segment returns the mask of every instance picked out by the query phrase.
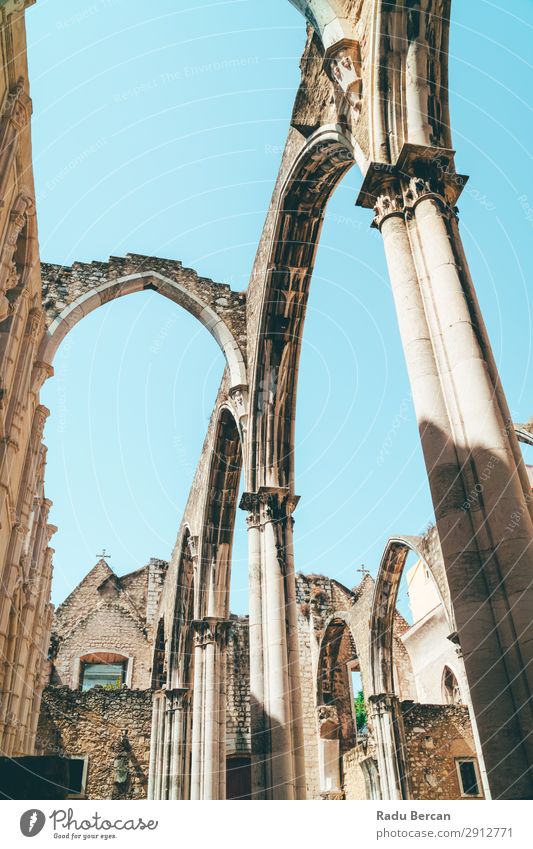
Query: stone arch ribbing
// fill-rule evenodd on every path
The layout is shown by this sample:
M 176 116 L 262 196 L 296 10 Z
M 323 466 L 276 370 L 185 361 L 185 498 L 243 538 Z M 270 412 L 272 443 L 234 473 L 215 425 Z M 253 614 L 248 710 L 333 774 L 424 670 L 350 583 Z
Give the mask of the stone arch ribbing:
M 394 634 L 394 619 L 400 583 L 409 552 L 414 552 L 424 563 L 431 573 L 436 589 L 443 604 L 443 608 L 451 631 L 453 630 L 451 610 L 443 598 L 434 566 L 423 551 L 423 538 L 406 536 L 389 539 L 382 558 L 374 590 L 370 626 L 370 685 L 372 695 L 391 694 L 395 692 L 393 668 Z
M 126 295 L 147 290 L 156 291 L 184 308 L 202 323 L 215 339 L 226 357 L 232 386 L 246 386 L 246 369 L 243 355 L 240 346 L 225 320 L 217 312 L 213 306 L 205 302 L 195 293 L 178 281 L 155 270 L 149 269 L 132 273 L 99 283 L 93 287 L 89 287 L 70 302 L 65 305 L 57 315 L 53 315 L 41 343 L 39 359 L 50 365 L 60 344 L 68 333 L 82 318 L 95 310 L 99 306 Z M 220 295 L 226 294 L 225 289 Z
M 312 26 L 319 37 L 325 50 L 343 39 L 353 38 L 352 27 L 348 19 L 344 16 L 337 0 L 290 0 L 291 4 L 303 14 Z
M 291 168 L 281 192 L 261 306 L 259 327 L 255 342 L 253 383 L 251 390 L 248 464 L 251 487 L 256 490 L 262 486 L 293 488 L 293 453 L 298 366 L 309 287 L 326 204 L 341 178 L 355 161 L 352 143 L 335 126 L 320 128 L 307 142 Z
M 172 608 L 172 621 L 169 628 L 171 636 L 169 645 L 168 676 L 170 687 L 188 687 L 192 685 L 193 650 L 192 637 L 192 624 L 194 617 L 195 598 L 197 591 L 196 572 L 194 562 L 194 543 L 189 526 L 185 525 L 182 530 L 179 546 L 179 560 L 177 569 L 174 602 Z
M 239 426 L 233 411 L 226 403 L 219 408 L 211 456 L 202 523 L 202 530 L 199 548 L 199 602 L 198 611 L 200 616 L 215 616 L 225 620 L 229 615 L 229 590 L 231 567 L 231 553 L 243 456 Z

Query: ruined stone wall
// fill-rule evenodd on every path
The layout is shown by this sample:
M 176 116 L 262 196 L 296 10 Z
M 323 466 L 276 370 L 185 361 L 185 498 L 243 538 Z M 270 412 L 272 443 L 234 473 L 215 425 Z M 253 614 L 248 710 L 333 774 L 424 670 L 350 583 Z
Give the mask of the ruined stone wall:
M 180 261 L 129 253 L 124 257 L 111 257 L 107 262 L 95 261 L 89 263 L 75 262 L 71 267 L 44 263 L 41 267 L 43 290 L 43 304 L 45 309 L 47 327 L 71 303 L 110 282 L 133 275 L 146 274 L 145 286 L 155 288 L 167 295 L 167 288 L 156 278 L 150 279 L 150 271 L 177 283 L 205 305 L 211 307 L 230 329 L 242 352 L 246 357 L 246 320 L 245 311 L 246 293 L 233 291 L 228 284 L 222 284 L 200 275 L 192 268 L 184 267 Z
M 343 774 L 344 780 L 343 784 L 344 798 L 347 800 L 367 800 L 371 798 L 369 795 L 362 764 L 369 758 L 376 759 L 375 747 L 373 742 L 367 743 L 357 745 L 348 751 L 343 756 Z
M 146 616 L 149 586 L 152 609 L 155 605 L 153 595 L 159 589 L 153 579 L 153 573 L 161 574 L 160 561 L 154 560 L 149 566 L 121 578 L 117 577 L 103 560 L 96 565 L 56 611 L 53 624 L 55 653 L 52 683 L 76 688 L 79 684 L 79 659 L 81 655 L 100 650 L 114 652 L 130 658 L 131 667 L 128 671 L 128 684 L 135 689 L 146 689 L 150 686 L 153 645 L 153 633 Z
M 43 694 L 37 737 L 36 753 L 82 757 L 88 757 L 88 766 L 86 795 L 88 799 L 145 799 L 147 794 L 151 721 L 152 717 L 152 691 L 125 690 L 107 691 L 99 687 L 83 693 L 66 688 L 47 687 Z M 125 784 L 115 783 L 114 762 L 119 756 L 127 759 L 129 778 Z M 121 743 L 125 730 L 127 735 L 126 751 Z
M 298 574 L 296 582 L 301 681 L 307 788 L 308 798 L 313 799 L 321 798 L 318 749 L 319 739 L 317 712 L 317 681 L 320 646 L 329 620 L 338 613 L 344 617 L 354 641 L 359 662 L 363 689 L 367 689 L 370 679 L 368 644 L 368 623 L 374 583 L 370 577 L 366 577 L 354 591 L 350 590 L 335 580 L 319 575 L 306 575 Z M 343 788 L 347 798 L 366 799 L 364 779 L 359 763 L 373 752 L 373 748 L 367 752 L 367 742 L 359 744 L 343 753 Z
M 249 754 L 251 750 L 250 729 L 250 682 L 248 617 L 231 616 L 233 623 L 228 636 L 226 671 L 227 708 L 226 719 L 226 736 L 227 756 L 242 754 Z
M 476 754 L 467 707 L 462 706 L 418 704 L 408 701 L 401 704 L 406 736 L 408 769 L 414 798 L 424 800 L 445 799 L 449 800 L 460 799 L 461 795 L 455 759 L 462 757 L 475 757 Z

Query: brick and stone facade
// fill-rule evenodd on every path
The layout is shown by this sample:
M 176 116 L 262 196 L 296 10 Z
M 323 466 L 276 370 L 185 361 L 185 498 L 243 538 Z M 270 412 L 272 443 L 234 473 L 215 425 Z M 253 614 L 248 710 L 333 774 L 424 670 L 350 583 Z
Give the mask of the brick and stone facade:
M 85 796 L 89 799 L 145 799 L 147 794 L 152 710 L 152 694 L 150 690 L 125 689 L 109 691 L 99 688 L 83 692 L 65 686 L 57 687 L 49 686 L 44 691 L 36 741 L 36 754 L 87 758 L 87 773 Z M 117 781 L 117 759 L 125 760 L 128 778 Z
M 105 560 L 101 559 L 55 612 L 52 630 L 52 664 L 51 683 L 56 686 L 64 685 L 74 689 L 80 685 L 80 661 L 86 656 L 109 653 L 122 656 L 127 660 L 126 679 L 128 686 L 134 689 L 146 689 L 150 688 L 154 635 L 153 630 L 155 614 L 168 563 L 153 558 L 146 567 L 121 577 L 115 574 Z

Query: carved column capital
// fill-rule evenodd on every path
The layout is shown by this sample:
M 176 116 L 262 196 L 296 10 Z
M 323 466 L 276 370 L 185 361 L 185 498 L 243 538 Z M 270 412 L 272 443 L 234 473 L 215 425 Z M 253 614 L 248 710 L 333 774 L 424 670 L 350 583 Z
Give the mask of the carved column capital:
M 288 488 L 280 487 L 260 487 L 256 493 L 243 493 L 239 507 L 249 512 L 249 523 L 260 524 L 273 521 L 278 522 L 286 519 L 290 519 L 301 497 L 291 494 Z
M 22 129 L 28 122 L 31 115 L 32 102 L 25 89 L 25 81 L 23 77 L 19 77 L 16 83 L 10 90 L 6 98 L 1 117 L 6 119 L 18 130 Z
M 456 174 L 454 160 L 454 151 L 420 145 L 404 144 L 395 164 L 372 162 L 368 168 L 356 204 L 374 210 L 375 216 L 372 226 L 380 229 L 384 221 L 392 215 L 410 216 L 419 202 L 430 197 L 437 199 L 450 214 L 455 214 L 455 205 L 468 179 L 465 175 Z
M 387 714 L 392 712 L 398 704 L 400 702 L 397 695 L 389 693 L 382 693 L 380 694 L 370 695 L 367 700 L 370 710 L 371 716 Z
M 216 644 L 221 647 L 225 646 L 229 630 L 232 624 L 232 620 L 227 620 L 216 617 L 208 617 L 197 620 L 193 620 L 191 623 L 195 632 L 194 642 L 196 646 L 203 647 L 209 644 Z
M 25 333 L 26 337 L 32 344 L 36 343 L 42 334 L 44 327 L 44 313 L 42 309 L 32 308 L 29 313 L 28 316 Z
M 40 403 L 35 409 L 32 428 L 32 438 L 37 441 L 43 440 L 42 439 L 47 418 L 50 414 L 50 410 Z
M 13 14 L 11 13 L 21 12 L 30 6 L 34 5 L 37 0 L 5 0 L 2 11 L 6 15 Z
M 165 691 L 165 693 L 168 703 L 167 710 L 171 711 L 182 710 L 187 707 L 190 695 L 190 689 L 185 687 L 176 687 Z

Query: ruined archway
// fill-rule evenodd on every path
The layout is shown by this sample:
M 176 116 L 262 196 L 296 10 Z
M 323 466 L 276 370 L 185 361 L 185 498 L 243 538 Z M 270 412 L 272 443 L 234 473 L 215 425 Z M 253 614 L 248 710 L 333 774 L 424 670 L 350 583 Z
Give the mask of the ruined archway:
M 397 690 L 393 672 L 394 632 L 394 619 L 396 612 L 400 583 L 409 552 L 414 552 L 425 564 L 430 572 L 442 602 L 450 629 L 450 635 L 454 631 L 452 614 L 443 567 L 438 565 L 435 558 L 428 557 L 421 537 L 406 537 L 390 538 L 387 544 L 381 562 L 375 586 L 370 627 L 370 662 L 372 695 L 384 693 L 393 694 Z M 438 542 L 435 536 L 434 541 L 437 546 Z
M 187 799 L 220 799 L 226 797 L 226 648 L 228 634 L 232 624 L 229 618 L 229 598 L 232 544 L 242 461 L 241 436 L 235 410 L 227 396 L 227 380 L 224 376 L 219 394 L 222 399 L 215 407 L 193 489 L 199 496 L 187 505 L 182 525 L 167 577 L 168 594 L 162 614 L 172 635 L 168 651 L 167 691 L 158 697 L 153 716 L 153 758 L 150 769 L 152 798 Z
M 125 258 L 111 258 L 109 263 L 75 264 L 71 267 L 42 265 L 43 287 L 43 301 L 46 317 L 46 330 L 40 346 L 39 359 L 50 366 L 56 351 L 70 329 L 80 320 L 101 305 L 123 296 L 147 290 L 155 291 L 182 307 L 199 320 L 214 337 L 225 356 L 229 370 L 231 386 L 246 386 L 246 370 L 242 351 L 243 337 L 242 315 L 245 303 L 244 295 L 232 292 L 229 287 L 201 277 L 191 269 L 184 268 L 180 262 L 129 255 Z
M 322 794 L 341 794 L 344 783 L 343 756 L 356 745 L 357 733 L 353 690 L 351 684 L 351 672 L 359 669 L 359 661 L 354 637 L 346 617 L 336 612 L 326 623 L 319 651 L 317 674 L 317 691 L 316 698 L 317 708 L 320 781 Z

